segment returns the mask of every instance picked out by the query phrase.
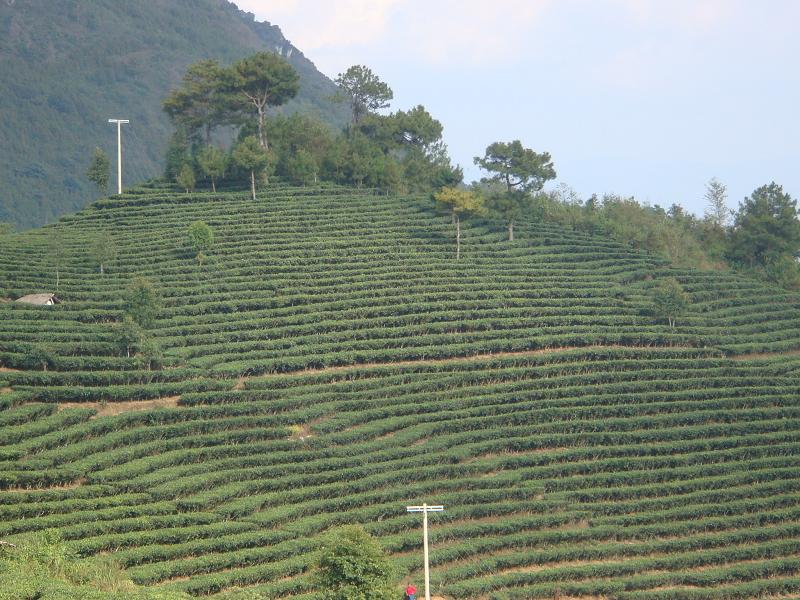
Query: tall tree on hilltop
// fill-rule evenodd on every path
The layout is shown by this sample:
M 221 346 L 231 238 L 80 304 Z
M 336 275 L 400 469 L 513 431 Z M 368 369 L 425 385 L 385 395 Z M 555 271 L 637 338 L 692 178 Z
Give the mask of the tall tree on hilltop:
M 299 185 L 315 184 L 318 180 L 319 167 L 312 153 L 300 147 L 294 154 L 286 169 L 286 176 L 290 179 L 292 183 Z
M 213 230 L 203 220 L 197 220 L 190 225 L 187 231 L 187 241 L 190 247 L 195 254 L 199 264 L 202 265 L 206 253 L 212 248 L 214 240 Z
M 117 258 L 117 247 L 115 241 L 108 232 L 104 231 L 95 236 L 90 247 L 90 255 L 93 262 L 98 266 L 100 274 L 104 274 L 106 266 Z
M 329 156 L 336 139 L 336 132 L 327 124 L 313 116 L 294 113 L 288 116 L 277 115 L 267 121 L 267 125 L 271 148 L 279 158 L 275 173 L 288 177 L 294 182 L 312 183 L 322 176 L 321 168 Z
M 49 345 L 37 344 L 29 348 L 25 355 L 24 360 L 27 367 L 34 368 L 39 368 L 46 373 L 48 367 L 52 367 L 56 362 L 54 353 Z
M 475 157 L 473 163 L 493 175 L 481 181 L 488 182 L 495 182 L 505 185 L 507 197 L 500 206 L 508 223 L 509 241 L 513 241 L 513 232 L 514 222 L 525 208 L 523 204 L 527 201 L 527 197 L 530 192 L 541 190 L 545 182 L 557 176 L 549 153 L 537 153 L 530 149 L 523 147 L 519 139 L 508 143 L 496 142 L 487 146 L 484 157 Z
M 462 215 L 481 214 L 485 212 L 483 196 L 478 193 L 473 191 L 449 187 L 445 187 L 434 195 L 435 200 L 439 203 L 448 207 L 452 214 L 453 220 L 456 226 L 456 259 L 460 260 L 461 224 Z
M 358 124 L 366 114 L 389 107 L 389 101 L 393 99 L 393 93 L 390 87 L 379 79 L 369 68 L 363 65 L 353 65 L 344 73 L 340 73 L 335 80 L 340 90 L 333 100 L 350 103 L 353 124 Z
M 213 145 L 208 145 L 198 152 L 197 157 L 197 163 L 204 175 L 210 178 L 212 187 L 212 192 L 215 193 L 216 189 L 215 183 L 217 178 L 223 176 L 225 169 L 225 164 L 226 158 L 223 151 Z
M 182 129 L 177 129 L 170 138 L 166 151 L 165 160 L 164 178 L 171 181 L 175 179 L 179 174 L 184 164 L 191 161 L 191 152 L 189 144 L 185 134 Z
M 130 315 L 125 315 L 122 322 L 115 327 L 115 340 L 120 350 L 129 359 L 132 354 L 141 344 L 144 337 L 144 332 L 138 324 Z
M 741 203 L 735 219 L 728 252 L 729 258 L 734 262 L 747 267 L 763 267 L 783 257 L 796 258 L 800 253 L 800 219 L 798 221 L 797 202 L 784 192 L 781 186 L 773 182 L 757 189 Z
M 707 203 L 705 214 L 705 219 L 720 228 L 724 228 L 727 225 L 731 211 L 727 208 L 727 189 L 725 185 L 720 182 L 714 176 L 706 185 L 706 190 L 704 196 Z
M 358 125 L 350 128 L 348 134 L 351 139 L 358 134 L 365 136 L 379 147 L 384 154 L 391 156 L 402 170 L 405 187 L 410 191 L 425 191 L 458 185 L 463 179 L 463 173 L 460 168 L 453 166 L 448 155 L 446 146 L 442 140 L 442 124 L 431 115 L 421 104 L 408 111 L 400 110 L 385 116 L 376 114 L 369 114 L 362 118 Z
M 656 316 L 667 320 L 671 328 L 675 327 L 677 317 L 683 315 L 687 309 L 689 304 L 689 298 L 679 282 L 674 278 L 669 278 L 660 282 L 653 292 L 652 303 L 652 308 Z
M 270 175 L 275 166 L 276 160 L 274 152 L 263 148 L 255 137 L 249 136 L 240 142 L 233 148 L 231 157 L 235 165 L 250 173 L 252 199 L 256 200 L 256 175 Z
M 190 164 L 189 163 L 185 163 L 176 178 L 176 182 L 181 188 L 185 189 L 187 194 L 193 191 L 196 183 L 194 172 Z
M 534 197 L 532 195 L 521 190 L 506 190 L 490 189 L 487 193 L 487 210 L 497 216 L 503 219 L 507 224 L 508 232 L 508 241 L 514 241 L 514 226 L 516 221 L 525 217 L 530 218 L 534 213 L 536 205 Z
M 261 52 L 236 62 L 231 69 L 231 75 L 226 86 L 228 91 L 238 98 L 238 107 L 241 112 L 255 113 L 258 129 L 258 140 L 264 151 L 269 149 L 265 124 L 268 107 L 280 106 L 296 95 L 299 89 L 299 76 L 293 67 L 279 55 L 269 52 Z
M 141 327 L 146 329 L 152 326 L 161 308 L 161 304 L 159 296 L 154 285 L 150 280 L 141 277 L 137 277 L 130 282 L 126 289 L 124 298 L 125 300 L 124 304 L 125 314 Z
M 60 275 L 65 261 L 67 248 L 66 240 L 61 228 L 57 224 L 54 228 L 46 230 L 49 234 L 47 240 L 47 255 L 51 258 L 55 273 L 55 289 L 59 292 L 60 280 Z
M 198 142 L 202 133 L 202 139 L 206 145 L 210 144 L 212 129 L 230 120 L 230 103 L 224 92 L 223 82 L 226 71 L 214 60 L 209 59 L 190 65 L 184 75 L 181 87 L 171 91 L 164 101 L 163 108 L 178 129 L 182 130 L 190 138 Z
M 96 147 L 93 154 L 92 160 L 86 174 L 88 179 L 97 185 L 98 191 L 102 194 L 106 194 L 108 189 L 108 185 L 110 174 L 110 160 L 106 153 L 98 147 Z
M 396 143 L 402 146 L 418 148 L 427 154 L 435 144 L 441 140 L 443 131 L 442 123 L 434 118 L 421 104 L 408 111 L 399 110 L 391 115 L 389 121 L 392 133 Z
M 556 174 L 549 153 L 537 153 L 530 149 L 523 147 L 519 140 L 515 140 L 510 143 L 496 142 L 488 146 L 483 157 L 474 157 L 474 164 L 493 174 L 486 180 L 499 182 L 506 185 L 508 191 L 519 190 L 527 192 L 540 190 L 546 181 L 555 178 Z

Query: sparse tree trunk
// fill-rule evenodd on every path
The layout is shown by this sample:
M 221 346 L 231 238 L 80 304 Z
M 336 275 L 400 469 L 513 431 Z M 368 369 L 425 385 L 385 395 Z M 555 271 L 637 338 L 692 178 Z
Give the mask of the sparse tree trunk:
M 461 235 L 460 218 L 456 213 L 455 217 L 457 233 L 456 239 L 457 243 L 457 255 L 456 257 L 458 261 L 460 258 L 460 245 Z
M 211 178 L 212 188 L 212 193 L 216 193 L 215 182 L 215 178 L 213 177 Z
M 104 266 L 102 262 L 101 262 L 99 266 L 100 274 L 103 275 L 104 273 Z
M 56 268 L 56 291 L 60 290 L 59 289 L 60 279 L 60 272 L 58 266 Z
M 514 220 L 510 220 L 508 226 L 508 233 L 509 237 L 508 238 L 509 241 L 514 241 Z
M 245 95 L 250 101 L 256 109 L 258 116 L 257 120 L 258 128 L 258 138 L 260 143 L 264 150 L 268 150 L 268 145 L 265 130 L 265 121 L 267 102 L 267 98 L 262 95 L 250 95 L 245 92 Z
M 268 150 L 268 145 L 265 132 L 265 113 L 264 106 L 260 105 L 257 105 L 258 113 L 258 130 L 259 140 L 264 150 Z
M 251 170 L 251 184 L 252 200 L 255 201 L 256 199 L 255 177 L 253 169 Z

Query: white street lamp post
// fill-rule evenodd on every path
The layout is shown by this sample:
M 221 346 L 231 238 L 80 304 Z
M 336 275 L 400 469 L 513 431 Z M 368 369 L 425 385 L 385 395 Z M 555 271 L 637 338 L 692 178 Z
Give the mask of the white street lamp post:
M 124 123 L 129 123 L 129 120 L 117 119 L 109 119 L 108 122 L 117 124 L 118 141 L 117 148 L 117 178 L 118 182 L 117 191 L 118 195 L 122 193 L 122 156 L 121 133 L 121 125 Z
M 429 565 L 428 534 L 428 512 L 442 512 L 445 508 L 441 505 L 430 505 L 424 504 L 420 506 L 407 506 L 407 512 L 419 512 L 423 513 L 423 537 L 424 559 L 425 598 L 425 600 L 430 600 Z

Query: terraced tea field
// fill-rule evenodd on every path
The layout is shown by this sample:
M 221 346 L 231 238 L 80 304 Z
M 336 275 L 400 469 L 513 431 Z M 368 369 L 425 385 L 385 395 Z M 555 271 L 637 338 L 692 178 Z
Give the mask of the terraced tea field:
M 12 297 L 53 290 L 58 262 L 60 305 L 45 308 L 0 302 L 0 539 L 55 527 L 80 554 L 113 553 L 137 582 L 208 596 L 241 585 L 269 598 L 315 598 L 308 567 L 322 534 L 337 524 L 358 523 L 379 538 L 405 580 L 421 581 L 420 518 L 404 513 L 407 503 L 442 503 L 447 511 L 431 517 L 432 577 L 436 593 L 451 599 L 595 598 L 788 598 L 800 596 L 800 311 L 799 298 L 732 274 L 682 271 L 606 240 L 543 224 L 520 224 L 515 243 L 506 242 L 502 224 L 476 220 L 465 227 L 461 260 L 455 261 L 452 224 L 424 198 L 375 196 L 352 189 L 273 187 L 254 203 L 241 194 L 182 196 L 151 188 L 104 201 L 58 223 L 64 254 L 57 262 L 50 252 L 55 226 L 0 238 L 0 286 Z M 165 369 L 150 372 L 120 348 L 119 332 L 128 281 L 137 274 L 155 281 L 164 303 L 150 336 L 163 348 Z M 650 290 L 663 277 L 676 277 L 691 296 L 690 311 L 672 328 L 650 314 Z M 214 228 L 215 246 L 202 266 L 183 247 L 187 227 L 199 218 Z M 111 233 L 119 258 L 103 276 L 87 257 L 92 235 Z M 47 371 L 33 370 L 32 349 L 45 346 L 53 356 Z

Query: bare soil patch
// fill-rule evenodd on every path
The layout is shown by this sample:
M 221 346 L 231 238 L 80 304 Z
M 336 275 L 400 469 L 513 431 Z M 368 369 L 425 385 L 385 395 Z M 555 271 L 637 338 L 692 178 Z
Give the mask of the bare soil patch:
M 67 408 L 94 408 L 97 412 L 92 418 L 107 416 L 112 416 L 125 413 L 155 409 L 160 408 L 176 408 L 181 396 L 173 396 L 149 400 L 114 402 L 77 402 L 59 403 L 58 410 L 63 410 Z
M 779 352 L 751 353 L 731 356 L 730 359 L 737 361 L 760 360 L 766 360 L 771 358 L 800 356 L 800 349 Z
M 306 423 L 291 425 L 292 433 L 287 439 L 290 440 L 303 441 L 310 438 L 314 438 L 315 434 L 312 427 L 325 421 L 329 417 L 325 416 L 321 416 Z
M 545 453 L 569 450 L 569 447 L 544 447 L 542 448 L 536 448 L 522 451 L 516 450 L 512 450 L 496 452 L 489 452 L 469 457 L 460 461 L 460 464 L 470 464 L 486 460 L 491 460 L 501 458 L 517 456 L 533 455 Z
M 657 586 L 649 589 L 649 591 L 668 591 L 689 590 L 700 589 L 701 586 L 685 584 L 683 585 L 667 585 Z
M 26 488 L 18 487 L 12 487 L 4 489 L 3 492 L 23 493 L 27 492 L 36 491 L 68 490 L 77 488 L 83 485 L 87 482 L 87 478 L 81 478 L 73 482 L 70 482 L 65 484 L 45 487 L 30 487 Z
M 523 573 L 532 573 L 552 569 L 589 566 L 608 564 L 618 564 L 626 561 L 612 558 L 607 559 L 585 560 L 571 560 L 555 562 L 551 562 L 512 567 L 495 572 L 500 574 Z M 659 556 L 664 556 L 664 554 L 653 554 L 648 556 L 652 557 Z
M 288 438 L 289 440 L 302 441 L 312 437 L 314 435 L 310 424 L 306 423 L 307 424 L 296 425 L 292 426 L 292 434 Z

